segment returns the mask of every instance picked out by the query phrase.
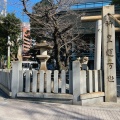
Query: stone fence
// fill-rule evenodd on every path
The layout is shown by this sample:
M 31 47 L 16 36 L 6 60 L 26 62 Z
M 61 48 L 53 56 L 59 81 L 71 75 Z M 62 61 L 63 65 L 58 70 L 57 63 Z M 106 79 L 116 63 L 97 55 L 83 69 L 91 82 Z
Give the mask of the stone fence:
M 34 98 L 49 99 L 70 100 L 71 104 L 75 104 L 84 105 L 99 102 L 103 102 L 104 100 L 103 84 L 102 71 L 100 70 L 80 70 L 80 64 L 77 60 L 73 62 L 73 67 L 72 71 L 67 72 L 63 70 L 60 72 L 57 70 L 53 71 L 47 70 L 49 71 L 45 71 L 41 70 L 39 74 L 37 70 L 29 70 L 23 71 L 22 68 L 22 63 L 20 62 L 13 62 L 12 69 L 12 71 L 2 70 L 0 72 L 0 88 L 10 96 L 13 98 L 25 97 L 26 98 Z
M 11 85 L 12 75 L 12 71 L 10 70 L 4 69 L 0 69 L 0 88 L 10 96 L 11 96 L 11 91 L 10 93 L 11 89 Z

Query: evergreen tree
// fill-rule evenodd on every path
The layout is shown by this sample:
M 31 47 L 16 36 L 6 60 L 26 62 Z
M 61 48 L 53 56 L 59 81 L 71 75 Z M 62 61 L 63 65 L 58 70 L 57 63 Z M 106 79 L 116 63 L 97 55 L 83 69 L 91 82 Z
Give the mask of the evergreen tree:
M 120 0 L 112 0 L 112 4 L 119 5 L 120 5 Z
M 0 17 L 0 22 L 1 20 L 0 27 L 0 57 L 3 56 L 7 56 L 7 46 L 8 48 L 7 44 L 8 40 L 8 35 L 10 38 L 10 40 L 13 45 L 11 47 L 11 55 L 17 57 L 18 48 L 19 44 L 20 41 L 17 41 L 18 37 L 20 36 L 21 30 L 20 25 L 21 27 L 21 23 L 20 19 L 16 18 L 16 17 L 13 13 L 9 14 L 9 12 L 6 17 Z

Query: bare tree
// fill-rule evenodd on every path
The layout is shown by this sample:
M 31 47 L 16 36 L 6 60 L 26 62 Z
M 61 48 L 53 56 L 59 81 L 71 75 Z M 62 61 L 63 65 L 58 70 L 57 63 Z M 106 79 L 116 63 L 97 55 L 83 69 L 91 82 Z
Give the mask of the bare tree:
M 43 0 L 35 5 L 33 8 L 33 12 L 31 13 L 28 11 L 27 6 L 27 1 L 29 0 L 22 0 L 22 1 L 24 8 L 24 12 L 30 17 L 31 21 L 32 33 L 37 42 L 40 42 L 40 40 L 46 40 L 54 45 L 53 52 L 54 58 L 56 61 L 57 69 L 61 69 L 59 70 L 66 68 L 68 65 L 69 58 L 73 52 L 80 52 L 80 49 L 84 49 L 82 48 L 85 47 L 86 43 L 81 38 L 81 32 L 80 28 L 81 24 L 80 19 L 83 13 L 81 13 L 78 11 L 74 11 L 70 9 L 71 4 L 75 3 L 74 2 L 74 0 L 65 0 L 63 3 L 63 0 Z M 76 49 L 72 50 L 72 43 L 76 44 Z

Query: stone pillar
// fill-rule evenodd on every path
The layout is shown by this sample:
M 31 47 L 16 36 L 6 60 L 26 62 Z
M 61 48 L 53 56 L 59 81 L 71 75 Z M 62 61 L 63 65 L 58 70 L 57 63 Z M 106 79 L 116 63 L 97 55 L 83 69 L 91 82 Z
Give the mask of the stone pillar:
M 72 66 L 73 70 L 72 73 L 73 71 L 72 75 L 73 79 L 73 104 L 79 104 L 80 105 L 81 104 L 80 97 L 80 62 L 76 60 L 75 62 L 74 60 L 72 65 L 74 66 Z
M 22 62 L 14 61 L 16 62 L 12 62 L 12 75 L 11 88 L 12 94 L 12 98 L 15 98 L 17 94 L 19 91 L 19 71 L 22 70 Z
M 98 20 L 96 23 L 96 27 L 95 36 L 95 47 L 94 60 L 94 69 L 96 70 L 100 70 L 101 68 L 101 44 L 102 30 L 102 20 Z
M 116 79 L 116 62 L 115 45 L 115 30 L 114 25 L 115 27 L 115 23 L 114 19 L 109 16 L 108 13 L 113 14 L 114 14 L 114 7 L 113 5 L 111 6 L 105 6 L 103 7 L 102 16 L 103 24 L 103 28 L 102 33 L 103 31 L 102 41 L 103 39 L 102 44 L 102 48 L 103 64 L 104 77 L 105 95 L 105 101 L 108 102 L 117 102 L 117 96 Z
M 47 68 L 47 60 L 49 59 L 45 59 L 40 61 L 41 62 L 40 66 L 40 70 L 45 70 L 46 72 Z

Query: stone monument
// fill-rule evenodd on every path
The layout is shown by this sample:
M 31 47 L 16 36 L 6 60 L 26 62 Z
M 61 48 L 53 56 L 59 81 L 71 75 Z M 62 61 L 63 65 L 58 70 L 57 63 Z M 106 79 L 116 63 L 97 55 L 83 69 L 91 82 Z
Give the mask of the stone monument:
M 110 16 L 110 14 L 113 15 L 115 13 L 114 6 L 104 6 L 103 9 L 102 13 L 103 27 L 102 45 L 102 49 L 103 49 L 102 53 L 104 54 L 102 54 L 103 60 L 103 66 L 104 78 L 105 94 L 105 102 L 117 102 L 117 95 L 116 78 L 116 61 L 115 44 L 115 23 L 114 19 Z
M 44 88 L 46 92 L 46 83 L 47 85 L 46 76 L 47 66 L 47 62 L 50 57 L 47 53 L 47 50 L 49 50 L 53 48 L 52 46 L 48 45 L 46 41 L 42 41 L 41 43 L 37 43 L 35 46 L 36 51 L 37 50 L 40 50 L 40 55 L 35 56 L 40 60 L 41 65 L 40 63 L 40 68 L 38 72 L 38 81 L 37 79 L 38 83 L 37 81 L 38 85 L 37 83 L 37 89 L 39 89 L 40 83 L 39 79 L 40 71 L 41 70 L 45 70 L 43 72 L 45 80 L 44 78 Z
M 52 46 L 48 45 L 46 41 L 42 41 L 41 43 L 37 43 L 35 46 L 35 49 L 40 50 L 40 55 L 35 56 L 40 60 L 41 65 L 40 66 L 39 73 L 40 71 L 41 70 L 45 70 L 46 72 L 47 68 L 47 64 L 46 66 L 48 59 L 51 57 L 47 54 L 47 50 L 49 50 L 53 48 Z

